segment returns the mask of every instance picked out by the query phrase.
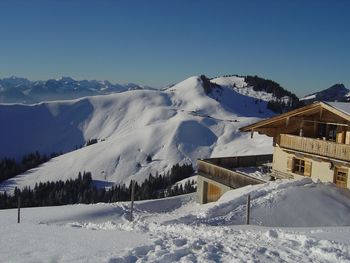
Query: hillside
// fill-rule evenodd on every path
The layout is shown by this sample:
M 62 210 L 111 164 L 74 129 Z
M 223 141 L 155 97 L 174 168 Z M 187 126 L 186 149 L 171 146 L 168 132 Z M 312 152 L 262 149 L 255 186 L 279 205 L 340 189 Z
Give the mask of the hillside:
M 223 156 L 268 153 L 272 152 L 272 143 L 270 138 L 258 135 L 251 139 L 249 134 L 239 133 L 238 128 L 254 121 L 271 116 L 273 113 L 266 109 L 267 102 L 251 96 L 242 95 L 230 87 L 224 86 L 217 86 L 207 95 L 200 77 L 191 77 L 164 91 L 148 90 L 136 90 L 103 96 L 96 96 L 70 101 L 63 101 L 37 104 L 28 106 L 24 105 L 0 105 L 0 122 L 7 124 L 0 132 L 0 157 L 11 157 L 20 158 L 23 154 L 37 150 L 41 153 L 68 152 L 38 167 L 3 184 L 1 190 L 11 190 L 15 186 L 33 185 L 39 181 L 51 181 L 76 177 L 79 171 L 92 171 L 93 179 L 111 183 L 128 183 L 132 177 L 142 182 L 151 173 L 168 171 L 175 163 L 196 163 L 197 158 L 206 158 L 212 156 Z M 76 146 L 80 146 L 92 138 L 98 139 L 98 143 L 76 150 Z M 152 158 L 151 162 L 146 161 L 148 156 Z
M 240 94 L 253 97 L 267 102 L 267 108 L 276 113 L 282 113 L 299 107 L 302 105 L 296 95 L 280 86 L 279 84 L 271 80 L 262 78 L 257 76 L 246 76 L 230 75 L 228 76 L 220 77 L 212 79 L 212 82 L 216 83 L 223 86 L 230 87 Z
M 0 248 L 1 259 L 5 262 L 42 261 L 69 262 L 348 262 L 350 257 L 349 224 L 350 211 L 348 201 L 349 189 L 340 189 L 331 184 L 313 182 L 308 178 L 300 180 L 277 181 L 262 185 L 251 186 L 229 191 L 216 202 L 203 205 L 196 204 L 194 195 L 186 195 L 165 199 L 141 201 L 135 203 L 134 222 L 128 222 L 130 202 L 87 205 L 73 205 L 22 209 L 22 220 L 20 224 L 16 223 L 17 209 L 0 210 L 0 235 L 7 238 Z M 246 196 L 249 192 L 252 196 L 251 225 L 241 225 L 244 221 Z M 22 247 L 17 251 L 14 247 Z

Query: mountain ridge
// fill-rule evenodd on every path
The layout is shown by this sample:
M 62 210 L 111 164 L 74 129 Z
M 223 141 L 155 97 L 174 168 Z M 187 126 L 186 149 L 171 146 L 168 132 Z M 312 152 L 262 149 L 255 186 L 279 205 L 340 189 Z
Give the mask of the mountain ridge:
M 306 103 L 311 103 L 315 101 L 332 101 L 349 102 L 350 100 L 350 90 L 346 88 L 344 84 L 340 83 L 337 83 L 326 89 L 307 95 L 304 97 L 300 99 L 302 101 Z
M 186 79 L 164 91 L 158 90 L 135 90 L 107 95 L 87 97 L 70 101 L 48 102 L 31 105 L 0 105 L 0 121 L 7 124 L 0 132 L 0 144 L 4 146 L 0 150 L 0 157 L 19 157 L 23 154 L 37 150 L 41 153 L 67 152 L 36 168 L 14 178 L 2 184 L 1 189 L 10 190 L 15 186 L 35 185 L 36 182 L 43 181 L 65 180 L 71 178 L 75 178 L 79 171 L 92 171 L 93 179 L 112 183 L 129 183 L 132 177 L 141 182 L 151 173 L 164 173 L 177 163 L 191 163 L 196 166 L 196 159 L 214 156 L 225 156 L 243 154 L 271 153 L 272 149 L 271 139 L 261 135 L 255 136 L 253 140 L 247 140 L 251 135 L 239 133 L 237 128 L 275 114 L 266 108 L 267 101 L 244 95 L 227 86 L 218 86 L 207 95 L 203 86 L 203 80 L 197 76 Z M 76 150 L 76 147 L 93 138 L 99 142 Z M 153 161 L 146 161 L 149 155 Z
M 75 80 L 70 77 L 62 77 L 55 79 L 50 79 L 43 81 L 31 81 L 25 78 L 11 76 L 11 77 L 0 79 L 0 103 L 14 104 L 12 103 L 32 104 L 47 101 L 66 100 L 70 100 L 88 96 L 101 95 L 122 92 L 135 89 L 151 89 L 153 88 L 132 83 L 122 84 L 113 84 L 108 81 L 88 80 Z

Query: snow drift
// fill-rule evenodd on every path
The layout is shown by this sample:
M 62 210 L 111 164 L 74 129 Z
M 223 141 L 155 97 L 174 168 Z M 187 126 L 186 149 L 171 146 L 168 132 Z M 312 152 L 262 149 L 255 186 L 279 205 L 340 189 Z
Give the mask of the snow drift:
M 217 202 L 207 204 L 194 214 L 186 216 L 175 221 L 183 222 L 195 224 L 218 225 L 234 225 L 245 224 L 246 202 L 248 193 L 251 197 L 251 224 L 274 227 L 301 227 L 350 225 L 350 193 L 349 189 L 341 189 L 330 183 L 313 182 L 310 178 L 305 178 L 300 180 L 280 180 L 263 184 L 245 187 L 229 191 L 222 196 Z

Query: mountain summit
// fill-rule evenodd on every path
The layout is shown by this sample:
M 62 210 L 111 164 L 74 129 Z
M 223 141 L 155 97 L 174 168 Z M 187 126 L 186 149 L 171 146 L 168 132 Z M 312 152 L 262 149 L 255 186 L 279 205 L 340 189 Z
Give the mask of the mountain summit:
M 327 89 L 305 96 L 306 97 L 299 99 L 302 101 L 309 103 L 316 101 L 343 101 L 347 102 L 350 101 L 350 90 L 345 87 L 344 84 L 336 84 Z

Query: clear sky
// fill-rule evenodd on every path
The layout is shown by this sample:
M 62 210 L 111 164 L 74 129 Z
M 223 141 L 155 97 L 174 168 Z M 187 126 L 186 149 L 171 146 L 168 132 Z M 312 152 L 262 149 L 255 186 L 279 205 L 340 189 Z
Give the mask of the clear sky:
M 210 77 L 228 74 L 257 75 L 277 81 L 284 87 L 299 95 L 303 95 L 326 88 L 335 83 L 343 83 L 350 89 L 350 0 L 309 0 L 271 1 L 267 0 L 237 1 L 214 0 L 210 1 L 172 0 L 142 0 L 138 1 L 130 0 L 119 1 L 105 0 L 0 0 L 0 77 L 7 77 L 12 75 L 26 77 L 33 80 L 71 76 L 77 79 L 105 79 L 115 83 L 134 82 L 159 87 L 178 82 L 192 75 L 205 74 Z

